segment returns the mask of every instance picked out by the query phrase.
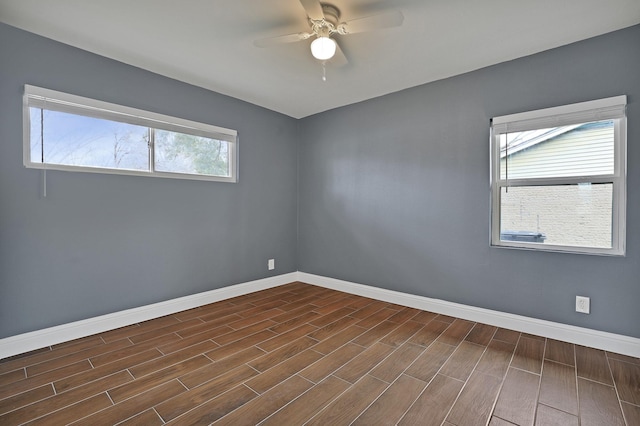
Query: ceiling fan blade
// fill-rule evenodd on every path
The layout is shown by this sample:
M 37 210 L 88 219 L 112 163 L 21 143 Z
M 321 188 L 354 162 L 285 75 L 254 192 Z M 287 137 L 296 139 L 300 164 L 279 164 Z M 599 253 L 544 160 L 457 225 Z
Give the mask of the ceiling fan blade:
M 314 20 L 319 20 L 324 19 L 324 13 L 322 9 L 322 6 L 318 0 L 299 0 L 306 12 L 308 17 Z
M 338 32 L 341 34 L 351 34 L 391 27 L 400 26 L 404 19 L 403 15 L 398 9 L 393 11 L 385 12 L 378 14 L 353 20 L 343 23 L 338 26 Z
M 280 36 L 273 37 L 260 39 L 254 41 L 254 45 L 261 48 L 266 47 L 270 47 L 276 45 L 290 43 L 298 42 L 309 38 L 314 34 L 303 32 L 297 33 Z
M 332 65 L 338 67 L 342 67 L 348 64 L 348 61 L 341 48 L 340 49 L 340 45 L 336 42 L 336 51 L 334 55 L 329 61 Z

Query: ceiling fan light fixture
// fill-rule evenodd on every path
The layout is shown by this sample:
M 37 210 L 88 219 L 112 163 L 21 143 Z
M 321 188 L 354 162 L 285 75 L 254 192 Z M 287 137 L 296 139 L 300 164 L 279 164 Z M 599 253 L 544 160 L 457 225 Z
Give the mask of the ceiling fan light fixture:
M 327 60 L 333 57 L 336 51 L 336 44 L 335 40 L 324 36 L 320 36 L 314 40 L 311 44 L 311 50 L 312 54 L 316 59 L 321 60 Z

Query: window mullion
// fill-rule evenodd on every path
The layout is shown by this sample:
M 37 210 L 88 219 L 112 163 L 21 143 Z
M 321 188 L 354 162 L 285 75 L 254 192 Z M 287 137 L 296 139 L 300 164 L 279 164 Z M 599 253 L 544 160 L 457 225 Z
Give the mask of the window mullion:
M 530 178 L 524 179 L 509 179 L 508 184 L 509 187 L 531 186 L 547 186 L 568 185 L 572 185 L 586 183 L 590 183 L 594 184 L 601 183 L 613 183 L 618 181 L 618 177 L 611 175 L 606 175 L 602 176 L 584 176 L 565 178 L 538 178 L 534 179 Z M 507 180 L 501 179 L 496 182 L 497 187 L 507 187 Z
M 149 130 L 149 140 L 148 144 L 149 154 L 149 171 L 152 173 L 156 172 L 155 171 L 155 129 L 150 127 Z

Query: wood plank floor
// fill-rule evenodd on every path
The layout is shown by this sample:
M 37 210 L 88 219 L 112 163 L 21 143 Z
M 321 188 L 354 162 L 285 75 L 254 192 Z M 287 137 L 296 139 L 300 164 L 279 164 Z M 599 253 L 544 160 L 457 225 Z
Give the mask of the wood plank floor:
M 0 361 L 0 424 L 5 425 L 107 425 L 189 425 L 194 424 L 263 425 L 488 425 L 493 426 L 522 425 L 640 426 L 640 359 L 607 352 L 396 305 L 297 282 L 20 355 Z

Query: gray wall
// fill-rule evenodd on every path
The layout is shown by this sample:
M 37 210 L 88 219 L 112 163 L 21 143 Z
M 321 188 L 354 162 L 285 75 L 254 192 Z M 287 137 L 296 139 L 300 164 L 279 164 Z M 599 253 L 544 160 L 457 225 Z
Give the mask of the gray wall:
M 332 111 L 298 121 L 258 107 L 91 54 L 0 24 L 0 338 L 281 273 L 298 270 L 410 293 L 606 331 L 640 337 L 640 222 L 640 126 L 640 77 L 640 26 Z M 628 94 L 628 205 L 627 258 L 614 258 L 489 248 L 489 118 L 493 116 L 617 95 Z M 21 91 L 25 83 L 239 130 L 240 140 L 240 182 L 232 184 L 48 171 L 48 197 L 41 197 L 41 172 L 22 167 Z M 578 294 L 592 297 L 592 315 L 574 314 L 574 297 Z M 267 258 L 276 258 L 276 271 L 266 271 Z
M 0 24 L 0 338 L 51 326 L 296 270 L 296 187 L 297 121 L 292 118 L 70 47 Z M 236 184 L 153 178 L 48 171 L 47 198 L 41 197 L 41 172 L 22 166 L 22 92 L 24 83 L 235 129 L 239 132 L 240 181 Z M 267 271 L 267 258 L 276 258 L 276 271 Z
M 640 194 L 640 25 L 618 32 L 309 117 L 301 121 L 301 144 L 299 154 L 299 217 L 298 270 L 443 300 L 632 336 L 640 337 Z M 489 119 L 494 116 L 618 95 L 628 95 L 628 166 L 627 257 L 620 258 L 489 248 Z M 574 312 L 576 295 L 591 296 L 592 314 L 586 315 Z

